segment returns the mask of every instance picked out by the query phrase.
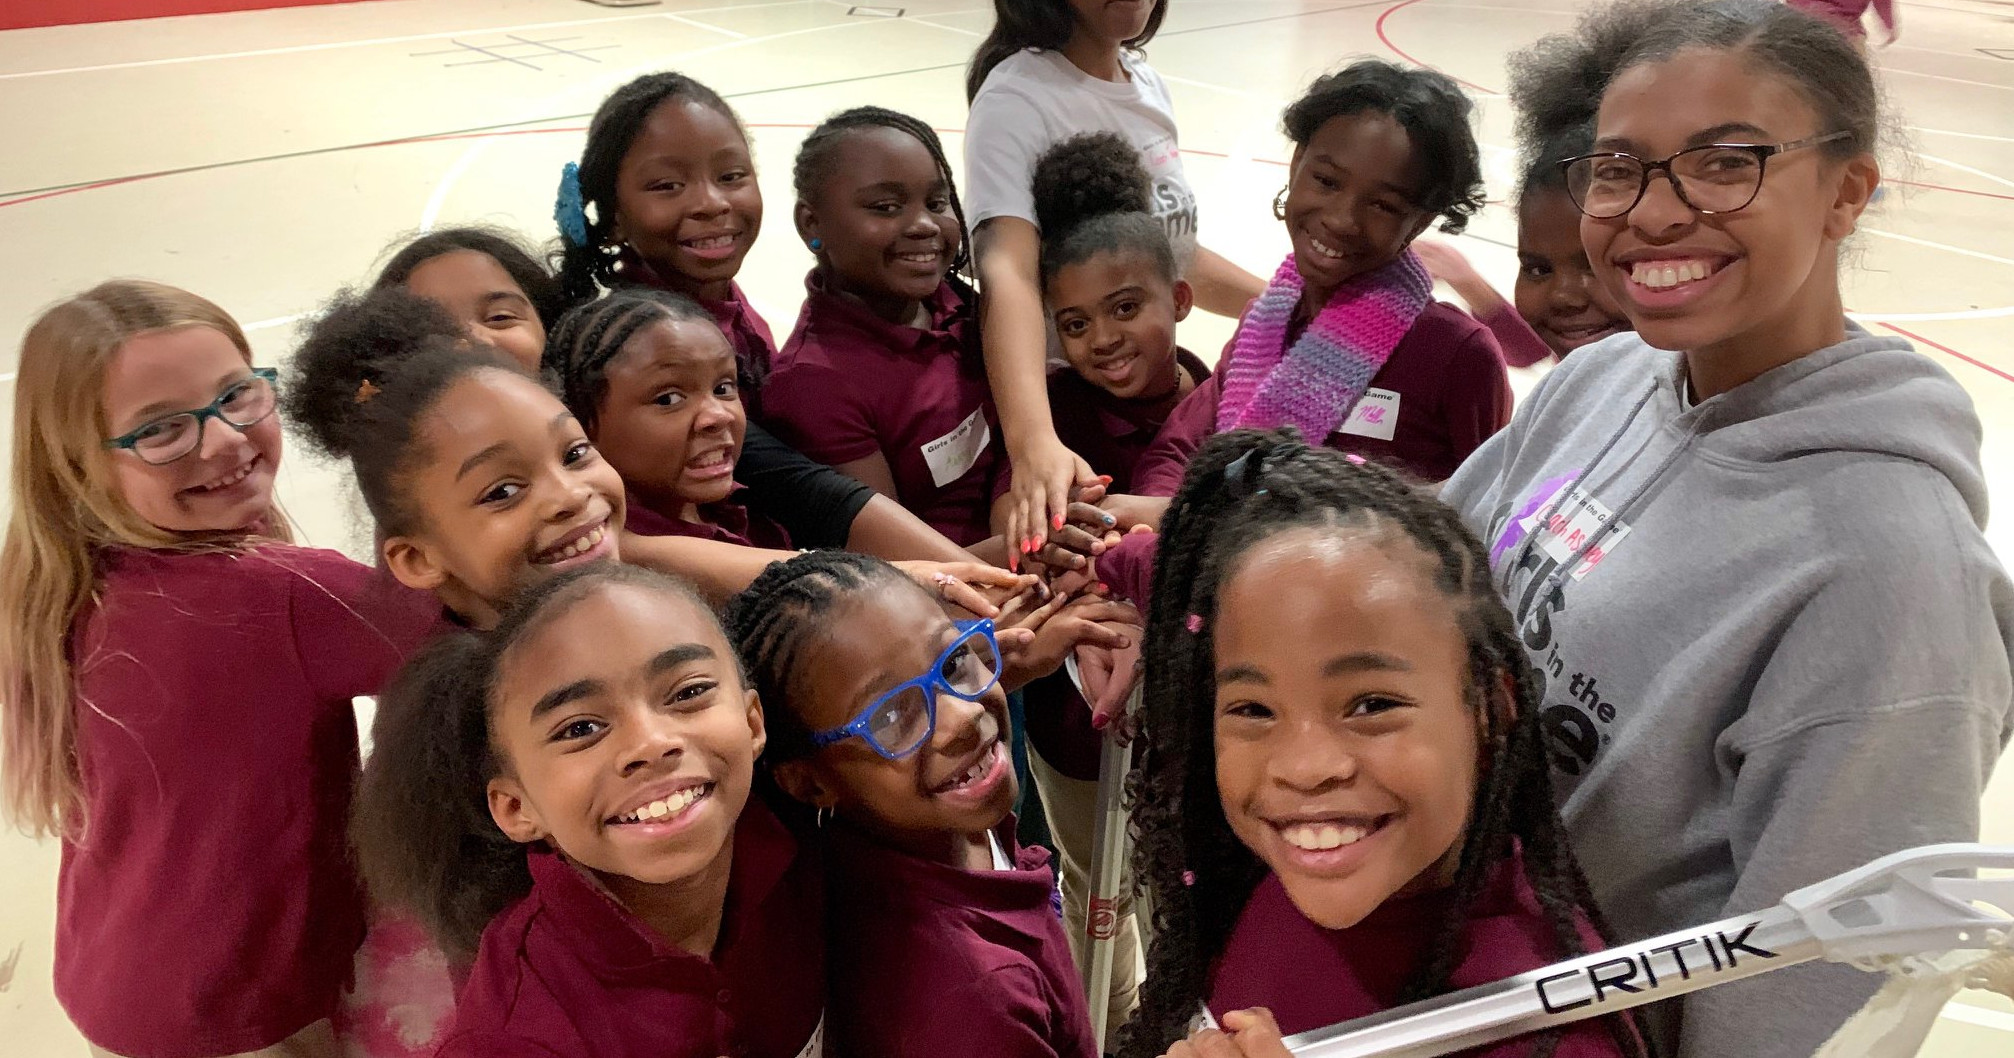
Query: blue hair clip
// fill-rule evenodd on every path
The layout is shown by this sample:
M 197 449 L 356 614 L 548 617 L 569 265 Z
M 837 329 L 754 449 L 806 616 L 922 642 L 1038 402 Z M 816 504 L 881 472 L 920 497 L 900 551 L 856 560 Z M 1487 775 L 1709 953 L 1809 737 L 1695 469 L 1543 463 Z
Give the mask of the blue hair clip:
M 553 216 L 559 227 L 563 239 L 568 245 L 585 247 L 588 243 L 588 221 L 585 211 L 579 175 L 579 166 L 572 161 L 564 165 Z

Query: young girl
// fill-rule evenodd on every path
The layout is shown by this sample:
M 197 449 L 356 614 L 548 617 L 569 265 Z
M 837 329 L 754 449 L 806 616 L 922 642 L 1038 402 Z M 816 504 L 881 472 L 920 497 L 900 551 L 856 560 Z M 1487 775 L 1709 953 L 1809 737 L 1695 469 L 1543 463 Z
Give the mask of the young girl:
M 436 230 L 410 240 L 391 257 L 372 284 L 373 289 L 402 289 L 439 303 L 461 323 L 469 340 L 495 347 L 531 371 L 537 371 L 545 342 L 547 321 L 556 319 L 565 306 L 557 281 L 512 232 L 483 227 L 461 227 Z
M 738 600 L 729 622 L 753 684 L 769 706 L 769 769 L 780 790 L 817 813 L 831 861 L 832 1034 L 836 1053 L 890 1057 L 960 1054 L 1096 1057 L 1081 982 L 1052 904 L 1053 877 L 1045 850 L 1017 846 L 1011 809 L 1016 795 L 1001 642 L 990 621 L 951 622 L 936 601 L 877 559 L 820 551 L 771 568 Z
M 576 303 L 594 298 L 600 288 L 639 284 L 693 297 L 713 315 L 735 349 L 743 388 L 753 400 L 776 352 L 770 328 L 747 301 L 734 280 L 762 225 L 763 203 L 746 134 L 735 111 L 715 91 L 680 73 L 663 72 L 642 76 L 618 89 L 595 111 L 579 165 L 569 164 L 563 176 L 557 213 L 563 249 L 559 279 L 567 299 Z
M 691 536 L 762 548 L 789 549 L 790 537 L 774 522 L 743 507 L 737 495 L 745 490 L 734 478 L 748 422 L 738 389 L 735 354 L 709 314 L 686 296 L 645 288 L 617 290 L 560 318 L 547 352 L 546 364 L 568 406 L 629 488 L 628 529 L 647 536 Z
M 1003 433 L 1017 473 L 1006 528 L 1011 540 L 1029 539 L 1059 525 L 1070 487 L 1093 476 L 1082 456 L 1061 444 L 1045 391 L 1045 361 L 1056 351 L 1047 339 L 1039 263 L 1042 233 L 1031 186 L 1039 157 L 1055 144 L 1077 134 L 1106 131 L 1125 139 L 1152 177 L 1151 211 L 1175 249 L 1179 272 L 1195 284 L 1196 300 L 1206 311 L 1234 317 L 1265 288 L 1262 280 L 1199 245 L 1197 200 L 1184 174 L 1172 101 L 1166 86 L 1140 50 L 1153 38 L 1167 14 L 1169 0 L 1115 3 L 1104 0 L 995 0 L 996 25 L 972 56 L 966 86 L 970 108 L 965 139 L 965 169 L 978 270 L 986 293 L 984 324 L 989 375 L 1001 408 Z
M 472 345 L 436 337 L 405 347 L 345 340 L 334 326 L 317 327 L 297 355 L 287 397 L 288 416 L 306 431 L 309 442 L 325 454 L 348 461 L 376 527 L 382 564 L 409 587 L 432 592 L 456 619 L 479 627 L 492 626 L 510 595 L 571 568 L 617 559 L 626 505 L 622 482 L 562 403 L 515 363 Z
M 1580 125 L 1553 136 L 1531 157 L 1519 187 L 1517 249 L 1519 268 L 1510 305 L 1450 244 L 1415 244 L 1423 262 L 1436 277 L 1449 283 L 1498 341 L 1511 367 L 1527 367 L 1566 356 L 1631 326 L 1596 277 L 1580 240 L 1579 212 L 1568 193 L 1561 161 L 1588 153 L 1592 146 L 1591 130 Z
M 966 261 L 966 233 L 952 178 L 937 136 L 928 126 L 906 115 L 868 106 L 835 115 L 808 136 L 796 160 L 797 228 L 818 261 L 806 280 L 807 300 L 765 390 L 764 418 L 785 442 L 896 499 L 954 541 L 968 547 L 991 535 L 989 508 L 995 478 L 1003 466 L 974 314 L 975 292 L 952 275 Z
M 353 833 L 372 891 L 422 915 L 453 953 L 474 952 L 473 969 L 440 1054 L 446 1058 L 684 1058 L 816 1056 L 824 990 L 820 870 L 770 812 L 748 798 L 755 761 L 764 744 L 764 714 L 711 610 L 683 584 L 611 563 L 559 575 L 528 592 L 490 633 L 453 633 L 413 662 L 381 702 Z
M 1431 300 L 1431 280 L 1408 246 L 1439 216 L 1446 231 L 1459 232 L 1481 203 L 1479 152 L 1469 126 L 1472 104 L 1445 74 L 1366 59 L 1319 79 L 1285 112 L 1284 127 L 1294 144 L 1289 183 L 1274 204 L 1294 249 L 1242 321 L 1214 377 L 1183 401 L 1136 472 L 1136 491 L 1169 496 L 1181 479 L 1181 466 L 1209 433 L 1239 428 L 1297 427 L 1310 441 L 1388 463 L 1428 481 L 1442 480 L 1510 418 L 1511 396 L 1501 353 L 1485 328 L 1457 309 Z
M 1458 989 L 1492 982 L 1600 947 L 1593 908 L 1552 807 L 1534 672 L 1486 575 L 1485 555 L 1454 514 L 1392 471 L 1276 433 L 1238 432 L 1213 438 L 1196 457 L 1164 523 L 1148 624 L 1142 758 L 1134 779 L 1135 862 L 1156 914 L 1140 1011 L 1123 1036 L 1121 1055 L 1156 1056 L 1184 1037 L 1201 1007 L 1220 1018 L 1262 1007 L 1271 1018 L 1230 1017 L 1244 1055 L 1285 1055 L 1277 1034 L 1303 1032 Z M 1642 1054 L 1633 1029 L 1619 1020 L 1587 1023 L 1477 1051 L 1492 1057 Z
M 10 617 L 0 628 L 0 683 L 9 815 L 21 827 L 63 840 L 55 946 L 55 993 L 96 1053 L 191 1058 L 239 1054 L 333 1056 L 339 1051 L 329 1022 L 363 930 L 363 901 L 342 838 L 359 753 L 351 697 L 372 693 L 435 623 L 422 598 L 336 553 L 295 547 L 271 492 L 282 448 L 271 370 L 255 368 L 241 328 L 216 305 L 171 286 L 116 280 L 56 304 L 31 325 L 21 349 L 15 395 L 11 517 L 0 559 L 0 596 Z
M 1151 183 L 1135 152 L 1125 141 L 1110 133 L 1091 133 L 1065 140 L 1040 158 L 1033 184 L 1035 207 L 1043 232 L 1041 275 L 1045 305 L 1060 341 L 1067 367 L 1050 370 L 1048 392 L 1057 430 L 1064 443 L 1087 460 L 1095 473 L 1109 477 L 1112 494 L 1131 493 L 1135 467 L 1177 404 L 1212 374 L 1208 365 L 1175 343 L 1175 326 L 1188 316 L 1195 299 L 1190 283 L 1180 278 L 1172 244 L 1151 213 Z
M 1527 399 L 1511 427 L 1477 452 L 1442 492 L 1479 536 L 1542 678 L 1546 721 L 1565 822 L 1621 939 L 1636 939 L 1772 903 L 1789 891 L 1906 847 L 1976 839 L 1980 794 L 2013 724 L 2014 587 L 1981 534 L 1987 512 L 1978 416 L 1958 382 L 1899 338 L 1876 338 L 1844 316 L 1839 254 L 1881 178 L 1873 152 L 1882 132 L 1876 82 L 1864 58 L 1830 26 L 1770 0 L 1685 0 L 1598 9 L 1575 34 L 1550 38 L 1514 63 L 1513 94 L 1527 151 L 1558 131 L 1594 120 L 1594 152 L 1564 166 L 1590 262 L 1636 331 L 1574 354 Z M 1728 1038 L 1762 1058 L 1811 1054 L 1879 983 L 1828 965 L 1690 996 L 1661 1034 L 1688 1054 L 1710 1053 Z M 1894 808 L 1897 783 L 1909 789 L 1907 810 Z

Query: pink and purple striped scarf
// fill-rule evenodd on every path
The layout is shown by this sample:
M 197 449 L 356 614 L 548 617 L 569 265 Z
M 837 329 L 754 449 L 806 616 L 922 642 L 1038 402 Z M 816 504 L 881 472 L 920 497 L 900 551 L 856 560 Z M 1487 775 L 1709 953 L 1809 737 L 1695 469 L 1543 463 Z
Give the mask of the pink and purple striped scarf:
M 1303 282 L 1290 255 L 1245 318 L 1235 338 L 1217 413 L 1218 431 L 1297 426 L 1308 443 L 1318 445 L 1342 425 L 1372 379 L 1431 300 L 1432 279 L 1410 249 L 1393 262 L 1348 281 L 1329 298 L 1290 349 L 1285 342 L 1290 323 L 1303 291 Z

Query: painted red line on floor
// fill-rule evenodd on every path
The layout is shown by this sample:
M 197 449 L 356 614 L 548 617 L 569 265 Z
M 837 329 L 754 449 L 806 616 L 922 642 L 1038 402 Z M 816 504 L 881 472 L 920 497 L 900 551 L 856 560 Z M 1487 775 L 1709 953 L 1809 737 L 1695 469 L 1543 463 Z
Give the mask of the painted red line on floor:
M 1931 347 L 1970 364 L 2010 382 L 2014 382 L 2014 374 L 1893 324 L 1882 322 L 1881 326 L 1920 344 Z
M 1421 2 L 1423 0 L 1401 0 L 1379 14 L 1374 26 L 1376 35 L 1388 50 L 1402 59 L 1415 65 L 1446 74 L 1445 70 L 1416 58 L 1398 46 L 1386 32 L 1386 22 L 1393 15 L 1405 8 Z M 1488 95 L 1502 95 L 1498 91 L 1475 84 L 1451 74 L 1447 75 L 1461 85 Z
M 1888 182 L 1907 187 L 1947 192 L 2008 201 L 2014 201 L 2014 195 L 1987 192 L 1941 185 L 1903 180 L 1892 180 Z

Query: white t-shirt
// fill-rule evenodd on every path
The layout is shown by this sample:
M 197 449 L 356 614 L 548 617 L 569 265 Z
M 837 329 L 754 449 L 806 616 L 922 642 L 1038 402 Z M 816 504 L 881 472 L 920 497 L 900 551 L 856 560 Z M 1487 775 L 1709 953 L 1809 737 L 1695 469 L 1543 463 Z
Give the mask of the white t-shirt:
M 1059 52 L 1027 49 L 1007 58 L 991 71 L 970 106 L 965 140 L 963 202 L 972 227 L 994 217 L 1013 217 L 1036 223 L 1031 185 L 1037 161 L 1054 145 L 1079 133 L 1112 132 L 1134 144 L 1153 183 L 1154 215 L 1164 222 L 1181 268 L 1186 272 L 1197 248 L 1197 205 L 1183 171 L 1172 102 L 1163 80 L 1138 56 L 1121 51 L 1120 62 L 1130 80 L 1112 83 L 1083 73 Z

